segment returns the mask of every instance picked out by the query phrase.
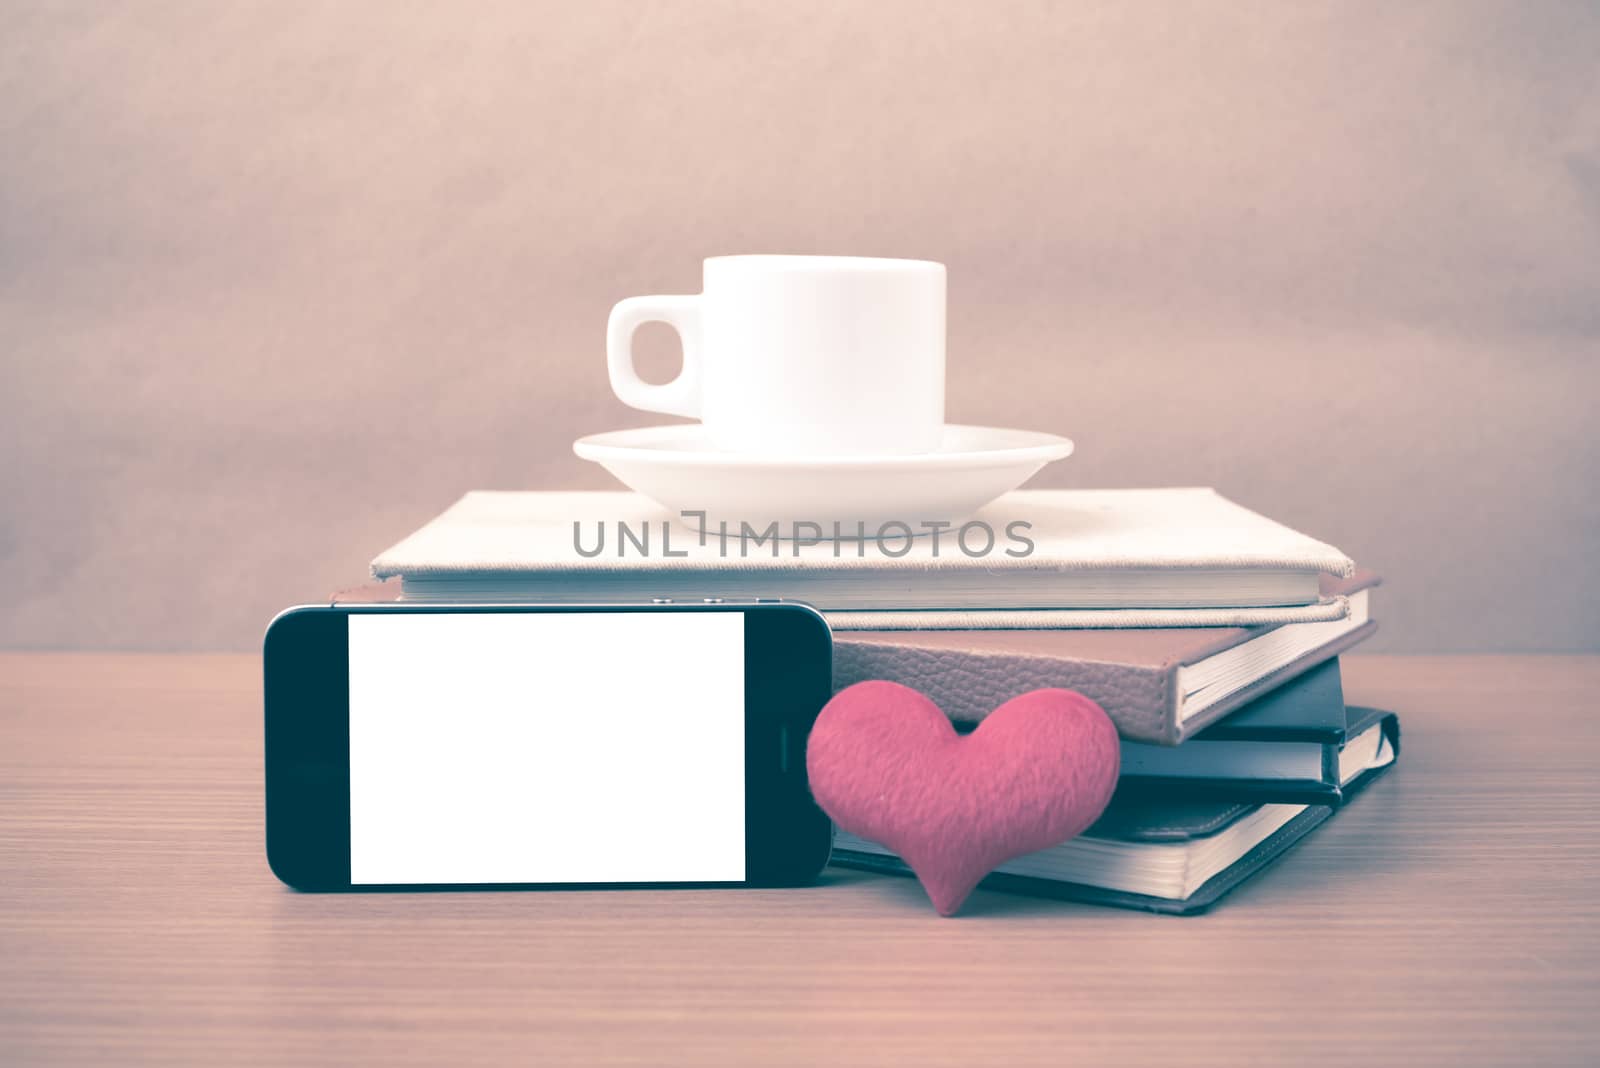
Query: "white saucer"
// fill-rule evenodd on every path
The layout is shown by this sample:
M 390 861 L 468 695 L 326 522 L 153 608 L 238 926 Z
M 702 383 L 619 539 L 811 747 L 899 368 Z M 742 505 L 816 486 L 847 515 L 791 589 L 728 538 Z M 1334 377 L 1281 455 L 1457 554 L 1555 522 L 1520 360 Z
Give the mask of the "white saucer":
M 839 522 L 843 536 L 856 536 L 859 522 L 871 537 L 883 523 L 900 521 L 920 533 L 923 521 L 962 522 L 984 505 L 1026 481 L 1046 464 L 1070 455 L 1074 443 L 1056 435 L 1022 430 L 946 425 L 940 449 L 917 455 L 773 457 L 719 451 L 711 445 L 701 424 L 679 424 L 608 432 L 579 438 L 573 448 L 578 457 L 597 462 L 626 485 L 675 513 L 704 511 L 708 524 L 747 522 L 760 529 L 776 520 L 782 537 L 791 537 L 794 522 L 811 522 L 823 527 L 822 537 L 833 537 L 832 524 Z

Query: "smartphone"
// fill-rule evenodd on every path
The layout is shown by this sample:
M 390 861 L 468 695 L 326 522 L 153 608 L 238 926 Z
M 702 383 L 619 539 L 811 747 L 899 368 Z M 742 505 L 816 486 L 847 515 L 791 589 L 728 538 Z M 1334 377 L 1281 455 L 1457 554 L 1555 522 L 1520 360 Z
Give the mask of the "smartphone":
M 264 639 L 266 838 L 269 867 L 284 883 L 301 890 L 676 886 L 784 886 L 807 883 L 826 865 L 832 825 L 812 800 L 806 777 L 805 740 L 831 691 L 831 634 L 820 613 L 800 603 L 732 603 L 577 606 L 348 605 L 292 608 L 273 620 Z

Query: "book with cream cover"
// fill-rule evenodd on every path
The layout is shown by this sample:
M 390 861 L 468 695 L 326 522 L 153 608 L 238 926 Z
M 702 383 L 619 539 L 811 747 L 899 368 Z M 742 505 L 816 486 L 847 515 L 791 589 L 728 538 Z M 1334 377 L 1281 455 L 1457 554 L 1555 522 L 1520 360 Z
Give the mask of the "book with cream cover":
M 372 561 L 375 578 L 400 577 L 403 599 L 414 601 L 532 601 L 563 602 L 784 598 L 806 601 L 825 613 L 834 629 L 1180 626 L 1241 626 L 1343 620 L 1350 607 L 1342 595 L 1326 593 L 1322 579 L 1349 577 L 1354 565 L 1342 552 L 1202 488 L 1135 490 L 1021 490 L 1005 495 L 959 527 L 923 529 L 915 516 L 891 530 L 834 533 L 817 530 L 697 529 L 637 494 L 621 492 L 473 492 Z

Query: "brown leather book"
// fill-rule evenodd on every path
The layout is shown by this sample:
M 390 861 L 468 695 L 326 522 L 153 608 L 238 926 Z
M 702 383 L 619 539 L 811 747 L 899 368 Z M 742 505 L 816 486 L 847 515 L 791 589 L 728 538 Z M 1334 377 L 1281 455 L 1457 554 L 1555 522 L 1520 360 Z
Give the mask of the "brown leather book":
M 1376 630 L 1368 601 L 1380 578 L 1369 572 L 1359 572 L 1351 578 L 1326 580 L 1323 592 L 1350 597 L 1351 612 L 1347 619 L 1271 626 L 1143 629 L 882 631 L 835 632 L 834 681 L 836 689 L 868 679 L 887 679 L 920 689 L 957 723 L 975 723 L 1012 696 L 1037 688 L 1058 687 L 1080 691 L 1104 707 L 1124 739 L 1173 746 L 1263 693 L 1354 646 Z
M 1056 687 L 1078 690 L 1103 706 L 1126 740 L 1173 746 L 1244 704 L 1364 640 L 1377 629 L 1368 604 L 1372 588 L 1382 581 L 1372 572 L 1359 571 L 1349 579 L 1325 579 L 1324 595 L 1349 597 L 1350 614 L 1344 619 L 1250 627 L 1110 629 L 834 631 L 834 690 L 868 679 L 888 679 L 922 690 L 957 723 L 975 723 L 1008 698 L 1035 688 Z M 348 588 L 333 595 L 332 604 L 385 603 L 402 599 L 399 580 Z

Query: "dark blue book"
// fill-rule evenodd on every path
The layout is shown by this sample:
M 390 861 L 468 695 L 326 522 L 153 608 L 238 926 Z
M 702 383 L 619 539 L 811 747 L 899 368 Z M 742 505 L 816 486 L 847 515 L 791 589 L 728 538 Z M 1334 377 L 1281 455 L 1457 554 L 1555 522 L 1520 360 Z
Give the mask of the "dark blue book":
M 1398 724 L 1393 716 L 1375 710 L 1345 707 L 1338 660 L 1331 660 L 1274 689 L 1175 748 L 1123 741 L 1119 797 L 1158 792 L 1167 796 L 1198 796 L 1255 803 L 1340 804 L 1346 786 L 1369 770 L 1392 761 L 1398 746 Z

